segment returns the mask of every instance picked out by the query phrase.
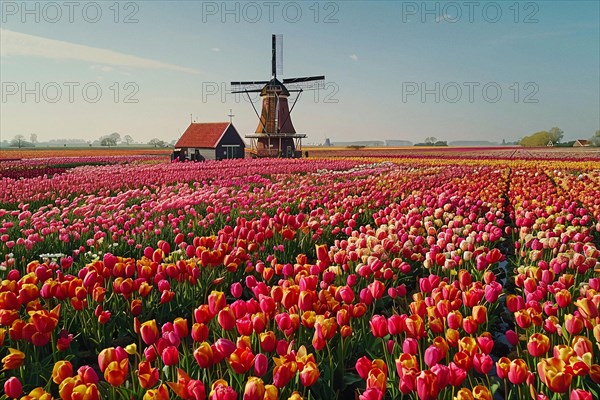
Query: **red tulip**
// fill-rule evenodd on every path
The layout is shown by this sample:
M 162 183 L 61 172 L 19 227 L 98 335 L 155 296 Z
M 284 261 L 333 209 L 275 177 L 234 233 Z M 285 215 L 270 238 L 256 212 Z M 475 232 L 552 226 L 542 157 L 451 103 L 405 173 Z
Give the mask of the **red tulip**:
M 387 321 L 385 317 L 381 315 L 374 315 L 369 323 L 370 323 L 372 334 L 376 337 L 382 338 L 388 334 Z
M 569 400 L 592 400 L 593 398 L 592 394 L 590 392 L 580 389 L 573 389 L 570 395 Z
M 6 395 L 10 398 L 14 398 L 15 399 L 19 397 L 23 392 L 22 385 L 18 378 L 14 377 L 11 377 L 5 381 L 4 386 L 4 391 Z
M 219 324 L 223 329 L 227 331 L 232 330 L 235 326 L 236 321 L 235 316 L 231 308 L 226 306 L 218 312 L 218 320 Z
M 528 370 L 527 365 L 524 360 L 520 359 L 515 359 L 510 362 L 508 373 L 508 378 L 510 382 L 516 385 L 525 382 L 527 376 Z
M 443 354 L 441 350 L 439 348 L 432 345 L 428 347 L 425 351 L 424 358 L 426 365 L 430 368 L 435 365 L 443 358 Z
M 486 354 L 479 353 L 474 355 L 473 360 L 473 366 L 475 370 L 479 373 L 487 376 L 494 366 L 494 362 L 490 356 Z
M 268 368 L 268 360 L 265 354 L 260 353 L 256 355 L 254 362 L 254 369 L 255 375 L 256 375 L 260 377 L 264 375 L 267 372 Z
M 140 334 L 145 344 L 149 346 L 154 344 L 158 340 L 160 333 L 155 319 L 144 322 L 140 325 Z
M 223 292 L 216 291 L 212 291 L 208 298 L 208 308 L 211 314 L 215 315 L 225 307 L 226 303 L 225 296 Z M 196 322 L 207 322 L 205 321 L 201 321 L 196 318 Z
M 436 400 L 440 390 L 437 377 L 432 371 L 426 370 L 420 372 L 416 379 L 417 394 L 418 394 L 420 400 Z
M 83 383 L 87 385 L 96 384 L 97 384 L 99 380 L 98 376 L 93 368 L 89 366 L 85 365 L 83 366 L 82 366 L 77 370 L 77 374 Z
M 161 358 L 162 358 L 164 364 L 170 366 L 178 364 L 179 360 L 179 353 L 176 347 L 174 346 L 168 345 L 170 346 L 165 347 L 161 354 Z
M 529 341 L 527 345 L 527 349 L 530 354 L 535 357 L 539 357 L 545 355 L 549 351 L 550 347 L 550 342 L 548 337 L 540 333 L 535 333 L 530 336 Z

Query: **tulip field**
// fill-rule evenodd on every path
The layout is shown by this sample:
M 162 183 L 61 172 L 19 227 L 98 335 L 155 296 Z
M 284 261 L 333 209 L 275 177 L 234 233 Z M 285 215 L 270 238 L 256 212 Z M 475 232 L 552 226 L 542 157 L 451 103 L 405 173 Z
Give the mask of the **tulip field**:
M 492 156 L 464 158 L 457 152 L 425 157 L 376 155 L 295 159 L 248 159 L 170 164 L 163 155 L 65 156 L 0 161 L 0 399 L 205 399 L 216 400 L 327 399 L 423 399 L 548 399 L 591 400 L 600 398 L 600 161 L 591 151 L 584 157 L 532 157 L 510 151 Z

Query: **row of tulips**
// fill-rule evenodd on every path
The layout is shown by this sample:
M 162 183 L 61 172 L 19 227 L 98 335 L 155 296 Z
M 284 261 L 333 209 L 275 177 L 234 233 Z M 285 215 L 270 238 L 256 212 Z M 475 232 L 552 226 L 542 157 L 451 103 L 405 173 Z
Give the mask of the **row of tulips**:
M 58 221 L 65 230 L 76 223 L 97 233 L 114 225 L 141 228 L 138 232 L 99 236 L 94 242 L 66 241 L 62 250 L 70 255 L 29 262 L 32 248 L 7 258 L 0 294 L 0 336 L 4 350 L 2 379 L 7 396 L 79 398 L 193 398 L 197 399 L 348 398 L 356 393 L 363 399 L 407 398 L 521 398 L 530 392 L 541 399 L 565 392 L 572 398 L 592 398 L 599 380 L 598 349 L 592 344 L 599 341 L 596 215 L 588 203 L 574 203 L 539 165 L 459 162 L 441 167 L 426 162 L 419 166 L 373 160 L 312 160 L 307 167 L 273 159 L 277 173 L 236 178 L 245 161 L 199 165 L 138 166 L 141 178 L 163 167 L 155 186 L 82 196 L 77 186 L 51 207 L 30 211 L 26 203 L 3 214 L 7 236 L 16 232 L 45 237 L 35 246 L 56 245 L 56 232 L 43 232 L 43 220 Z M 220 169 L 226 175 L 197 184 L 177 183 L 179 167 L 200 176 Z M 89 247 L 104 252 L 98 260 L 82 256 Z M 126 239 L 139 253 L 134 258 L 124 254 Z M 23 226 L 8 226 L 16 217 Z M 103 250 L 104 241 L 118 246 Z M 555 386 L 569 378 L 566 388 Z M 590 183 L 598 176 L 590 171 Z
M 27 178 L 32 178 L 46 175 L 52 176 L 63 173 L 68 170 L 79 166 L 94 165 L 104 165 L 147 162 L 156 162 L 164 159 L 164 157 L 145 155 L 129 155 L 127 156 L 104 156 L 68 157 L 38 158 L 32 158 L 17 160 L 3 160 L 0 164 L 0 179 L 4 178 L 16 180 Z

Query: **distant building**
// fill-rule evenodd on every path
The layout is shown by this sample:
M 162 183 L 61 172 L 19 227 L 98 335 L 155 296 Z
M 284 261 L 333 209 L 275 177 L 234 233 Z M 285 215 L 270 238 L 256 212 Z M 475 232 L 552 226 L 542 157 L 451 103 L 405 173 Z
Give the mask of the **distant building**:
M 329 147 L 333 146 L 332 145 L 330 138 L 326 138 L 324 144 L 324 146 Z
M 589 147 L 592 145 L 591 141 L 583 139 L 579 139 L 578 141 L 577 139 L 573 145 L 573 147 Z
M 215 123 L 191 123 L 175 145 L 173 159 L 197 161 L 230 159 L 245 157 L 245 143 L 232 123 L 228 122 L 217 122 Z

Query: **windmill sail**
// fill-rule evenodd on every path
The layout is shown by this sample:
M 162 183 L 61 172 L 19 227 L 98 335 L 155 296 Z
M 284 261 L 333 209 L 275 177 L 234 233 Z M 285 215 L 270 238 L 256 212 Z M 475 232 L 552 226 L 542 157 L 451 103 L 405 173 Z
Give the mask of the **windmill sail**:
M 260 92 L 263 87 L 269 83 L 269 81 L 238 81 L 234 82 L 231 82 L 231 93 L 259 92 Z
M 282 75 L 283 73 L 283 35 L 279 34 L 272 34 L 272 69 L 271 73 L 273 78 L 277 78 L 277 74 Z
M 324 89 L 325 77 L 323 76 L 313 76 L 311 77 L 287 78 L 283 80 L 283 84 L 290 90 L 295 91 L 301 90 L 305 90 Z

